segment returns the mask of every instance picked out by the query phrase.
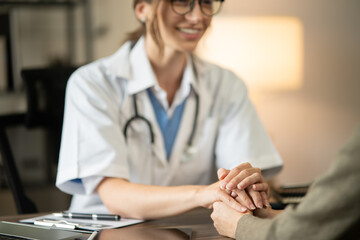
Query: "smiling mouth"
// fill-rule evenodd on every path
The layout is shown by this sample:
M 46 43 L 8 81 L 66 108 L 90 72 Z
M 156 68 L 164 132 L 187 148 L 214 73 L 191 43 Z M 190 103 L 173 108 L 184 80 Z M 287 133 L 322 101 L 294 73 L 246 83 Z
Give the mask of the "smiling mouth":
M 186 28 L 179 28 L 180 31 L 187 34 L 196 34 L 200 33 L 200 30 L 196 29 Z

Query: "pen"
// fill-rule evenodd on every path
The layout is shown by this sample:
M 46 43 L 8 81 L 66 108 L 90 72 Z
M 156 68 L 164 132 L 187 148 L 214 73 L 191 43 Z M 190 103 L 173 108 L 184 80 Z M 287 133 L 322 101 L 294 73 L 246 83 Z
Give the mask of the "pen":
M 98 232 L 99 231 L 94 231 L 89 237 L 87 240 L 93 240 L 97 234 Z
M 114 221 L 118 221 L 122 218 L 118 215 L 108 214 L 102 214 L 84 213 L 76 213 L 66 212 L 62 212 L 60 213 L 53 213 L 54 216 L 59 217 L 67 218 L 72 219 L 82 219 L 101 220 Z

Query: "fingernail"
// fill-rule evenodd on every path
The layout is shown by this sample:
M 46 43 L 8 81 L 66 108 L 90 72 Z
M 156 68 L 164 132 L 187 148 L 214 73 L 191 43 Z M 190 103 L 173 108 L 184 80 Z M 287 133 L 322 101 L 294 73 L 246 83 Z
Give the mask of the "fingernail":
M 250 208 L 251 210 L 255 210 L 257 208 L 252 204 L 250 204 Z
M 271 207 L 271 206 L 268 200 L 265 200 L 265 204 L 267 207 Z
M 257 206 L 260 208 L 263 208 L 263 203 L 262 202 L 258 202 Z
M 234 197 L 238 196 L 237 195 L 235 192 L 231 192 L 231 196 Z
M 234 189 L 234 184 L 230 182 L 230 184 L 229 182 L 226 186 L 226 188 L 230 190 Z
M 218 178 L 221 180 L 222 180 L 226 177 L 225 173 L 224 173 Z
M 222 181 L 220 185 L 220 188 L 223 190 L 225 190 L 227 183 L 224 181 Z
M 247 208 L 243 207 L 240 208 L 242 212 L 246 212 L 247 210 Z
M 239 183 L 237 187 L 239 188 L 237 189 L 243 190 L 244 188 L 244 184 L 240 183 Z

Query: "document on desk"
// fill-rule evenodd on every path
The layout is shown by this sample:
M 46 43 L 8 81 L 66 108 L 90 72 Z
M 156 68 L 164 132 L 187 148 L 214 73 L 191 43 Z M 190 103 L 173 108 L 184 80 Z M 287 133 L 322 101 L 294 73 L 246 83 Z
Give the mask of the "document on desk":
M 105 229 L 118 228 L 127 226 L 143 222 L 143 220 L 122 218 L 117 221 L 98 220 L 84 219 L 72 219 L 55 216 L 54 214 L 47 214 L 49 215 L 38 216 L 40 217 L 31 218 L 20 220 L 21 223 L 30 223 L 38 225 L 47 226 L 51 226 L 65 229 L 84 230 L 97 231 Z

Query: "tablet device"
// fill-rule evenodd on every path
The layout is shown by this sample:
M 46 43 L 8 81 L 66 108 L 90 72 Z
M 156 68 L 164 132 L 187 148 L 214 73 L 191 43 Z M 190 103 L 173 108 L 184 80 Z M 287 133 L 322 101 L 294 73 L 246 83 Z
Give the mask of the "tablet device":
M 74 239 L 82 236 L 82 234 L 77 232 L 69 231 L 58 229 L 42 227 L 37 226 L 33 225 L 16 223 L 10 222 L 0 221 L 0 240 L 1 236 L 14 237 L 14 239 L 18 238 L 19 239 L 30 239 L 47 240 L 51 239 L 58 240 Z

